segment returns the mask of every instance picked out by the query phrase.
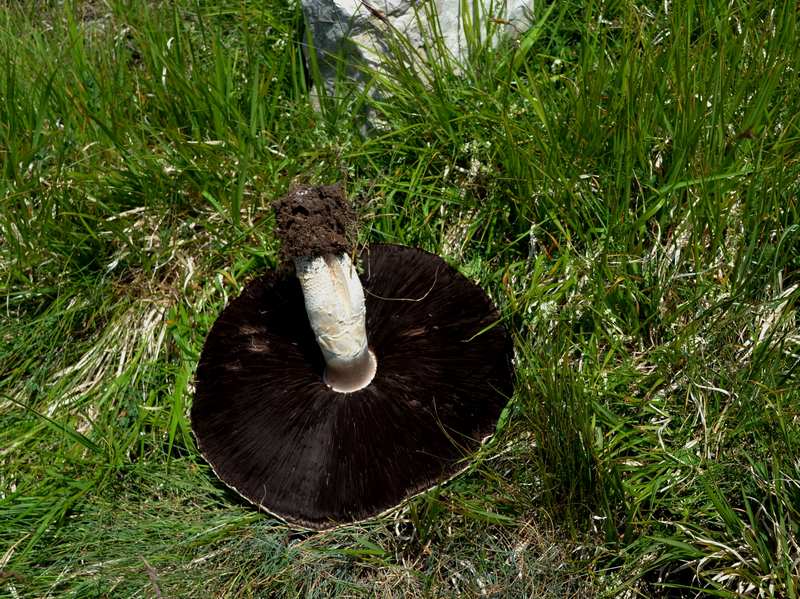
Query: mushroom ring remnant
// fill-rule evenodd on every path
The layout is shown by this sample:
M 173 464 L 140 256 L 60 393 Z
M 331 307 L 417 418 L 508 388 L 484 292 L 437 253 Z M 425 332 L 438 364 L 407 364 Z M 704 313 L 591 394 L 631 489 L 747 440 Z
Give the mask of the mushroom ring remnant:
M 393 245 L 375 245 L 365 249 L 360 258 L 366 309 L 367 342 L 378 366 L 370 384 L 352 393 L 337 392 L 324 382 L 325 361 L 304 308 L 303 292 L 297 279 L 271 273 L 254 280 L 224 310 L 209 332 L 198 367 L 191 422 L 201 453 L 225 483 L 255 505 L 294 524 L 318 530 L 369 518 L 456 474 L 463 466 L 462 460 L 495 430 L 497 420 L 513 390 L 512 345 L 495 307 L 483 291 L 435 255 L 416 249 Z

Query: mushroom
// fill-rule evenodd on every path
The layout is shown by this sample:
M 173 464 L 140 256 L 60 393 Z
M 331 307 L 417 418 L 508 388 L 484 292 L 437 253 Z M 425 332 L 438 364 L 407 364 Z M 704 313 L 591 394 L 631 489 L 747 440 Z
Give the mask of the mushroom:
M 276 214 L 284 255 L 294 261 L 296 277 L 273 271 L 253 280 L 223 311 L 208 334 L 198 367 L 191 423 L 201 453 L 224 483 L 261 509 L 299 526 L 319 530 L 372 517 L 453 476 L 464 467 L 464 460 L 492 433 L 513 389 L 512 344 L 493 304 L 483 291 L 437 256 L 421 250 L 397 245 L 371 245 L 359 254 L 360 274 L 350 256 L 354 217 L 340 186 L 298 187 L 277 203 Z

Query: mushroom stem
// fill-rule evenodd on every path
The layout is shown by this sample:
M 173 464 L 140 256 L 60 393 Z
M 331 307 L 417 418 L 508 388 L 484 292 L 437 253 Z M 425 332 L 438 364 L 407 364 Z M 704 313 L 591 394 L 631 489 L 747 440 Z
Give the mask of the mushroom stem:
M 332 254 L 316 257 L 299 257 L 294 259 L 297 275 L 303 291 L 307 315 L 326 363 L 324 382 L 334 390 L 341 392 L 352 392 L 367 386 L 373 378 L 377 367 L 374 354 L 368 349 L 366 331 L 366 313 L 364 292 L 355 268 L 347 253 L 336 255 Z

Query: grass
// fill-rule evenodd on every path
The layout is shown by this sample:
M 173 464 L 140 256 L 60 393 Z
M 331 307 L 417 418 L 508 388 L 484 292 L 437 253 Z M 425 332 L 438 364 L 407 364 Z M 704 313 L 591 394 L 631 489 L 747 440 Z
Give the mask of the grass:
M 627 1 L 536 5 L 536 23 L 516 41 L 489 48 L 469 29 L 470 62 L 461 70 L 433 43 L 426 59 L 395 60 L 371 82 L 382 93 L 368 97 L 342 83 L 313 108 L 308 84 L 319 74 L 302 66 L 300 10 L 274 1 L 19 3 L 0 9 L 0 546 L 0 593 L 11 597 L 486 596 L 797 596 L 800 579 L 800 320 L 800 99 L 798 15 L 794 3 L 674 1 L 648 7 Z M 518 385 L 498 433 L 465 474 L 376 521 L 317 534 L 298 533 L 246 506 L 220 484 L 197 453 L 187 422 L 194 370 L 206 332 L 225 303 L 251 278 L 278 263 L 270 202 L 295 182 L 344 181 L 361 214 L 363 242 L 409 243 L 441 254 L 489 292 L 499 305 L 516 343 Z M 360 135 L 365 111 L 377 117 L 370 136 Z M 411 52 L 398 41 L 394 55 Z

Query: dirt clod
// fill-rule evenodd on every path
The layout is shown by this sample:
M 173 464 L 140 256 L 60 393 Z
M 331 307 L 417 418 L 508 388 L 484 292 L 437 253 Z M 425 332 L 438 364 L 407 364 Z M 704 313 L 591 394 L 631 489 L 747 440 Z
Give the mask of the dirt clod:
M 327 186 L 300 186 L 293 189 L 285 196 L 276 201 L 274 207 L 277 225 L 277 234 L 282 242 L 282 253 L 284 258 L 289 259 L 301 256 L 318 256 L 330 253 L 343 253 L 352 250 L 355 236 L 355 212 L 345 196 L 341 183 Z

